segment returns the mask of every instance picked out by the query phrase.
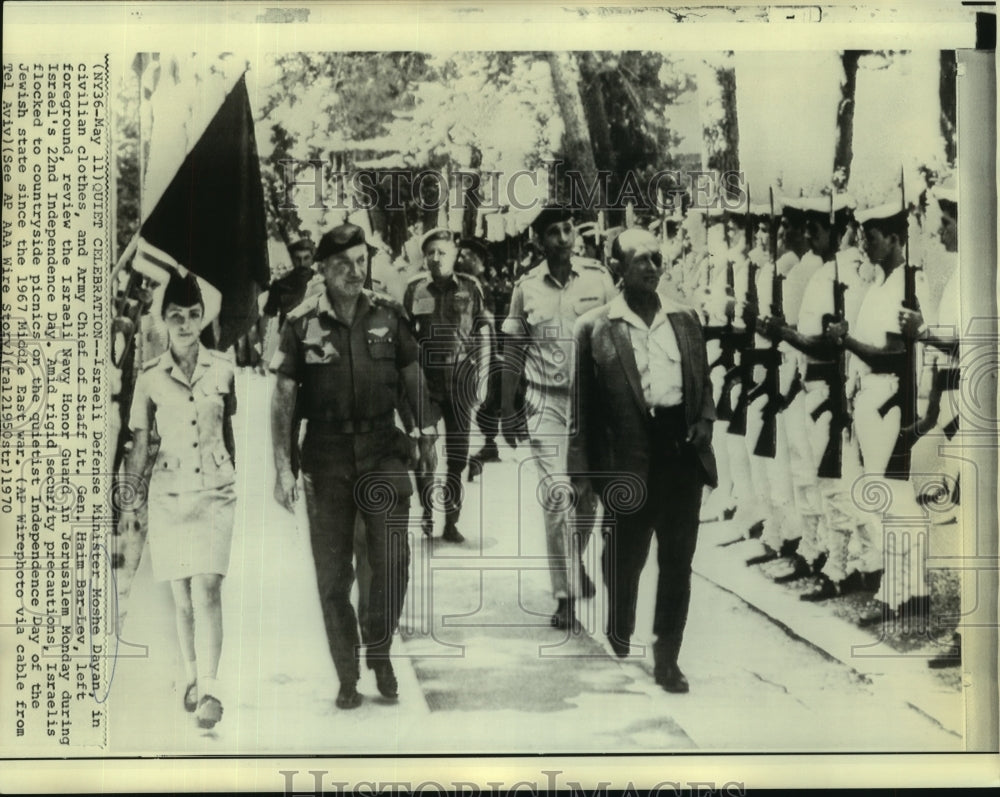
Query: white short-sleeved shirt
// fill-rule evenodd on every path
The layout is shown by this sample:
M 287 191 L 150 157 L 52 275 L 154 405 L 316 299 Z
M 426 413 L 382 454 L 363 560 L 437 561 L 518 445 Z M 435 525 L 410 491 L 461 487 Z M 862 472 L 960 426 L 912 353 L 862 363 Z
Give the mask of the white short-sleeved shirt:
M 899 334 L 899 314 L 902 309 L 905 284 L 904 267 L 900 265 L 894 269 L 881 285 L 871 287 L 867 292 L 858 311 L 856 324 L 851 331 L 852 336 L 861 343 L 883 349 L 888 343 L 888 334 Z M 934 325 L 933 309 L 929 300 L 927 283 L 922 271 L 917 271 L 915 277 L 916 294 L 927 325 Z M 857 356 L 854 360 L 858 374 L 864 376 L 871 372 L 870 367 Z
M 574 342 L 573 331 L 576 320 L 585 313 L 610 302 L 618 293 L 607 269 L 596 261 L 574 257 L 566 284 L 561 284 L 551 275 L 547 262 L 543 261 L 514 285 L 508 315 L 501 330 L 509 336 L 530 336 L 532 346 L 526 359 L 525 369 L 529 384 L 537 388 L 569 389 L 574 366 Z

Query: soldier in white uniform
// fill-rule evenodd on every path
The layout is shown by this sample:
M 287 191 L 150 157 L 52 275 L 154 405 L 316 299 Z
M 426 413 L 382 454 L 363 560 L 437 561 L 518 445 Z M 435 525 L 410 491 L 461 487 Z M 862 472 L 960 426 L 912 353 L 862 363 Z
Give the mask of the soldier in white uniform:
M 545 260 L 519 279 L 514 288 L 508 315 L 502 326 L 512 363 L 523 364 L 523 368 L 509 367 L 504 369 L 502 387 L 502 431 L 509 444 L 528 439 L 538 470 L 553 593 L 558 605 L 550 621 L 555 628 L 576 629 L 575 598 L 593 596 L 594 586 L 583 569 L 580 557 L 587 540 L 572 541 L 574 514 L 571 505 L 572 484 L 567 469 L 567 460 L 572 376 L 575 368 L 573 329 L 577 317 L 608 302 L 618 294 L 608 270 L 599 263 L 572 255 L 575 239 L 571 209 L 555 204 L 546 206 L 531 224 L 545 251 Z M 526 375 L 525 413 L 519 415 L 514 408 L 521 369 Z M 594 515 L 593 500 L 579 508 L 581 515 Z M 584 536 L 590 533 L 590 527 L 581 529 Z
M 885 282 L 869 289 L 862 303 L 853 329 L 845 322 L 828 325 L 826 333 L 831 341 L 840 342 L 853 354 L 852 369 L 859 383 L 854 405 L 854 427 L 859 440 L 865 483 L 858 495 L 871 495 L 885 490 L 890 501 L 885 514 L 921 520 L 925 515 L 915 499 L 909 475 L 889 466 L 901 429 L 901 409 L 897 405 L 882 411 L 898 392 L 901 377 L 892 371 L 892 363 L 898 360 L 904 349 L 903 340 L 899 333 L 899 315 L 903 308 L 909 212 L 896 205 L 887 205 L 855 214 L 863 229 L 865 249 L 869 259 L 880 267 L 885 275 Z M 879 611 L 861 620 L 862 625 L 876 624 L 887 617 L 929 615 L 928 593 L 915 540 L 897 534 L 887 541 L 880 512 L 873 517 L 874 523 L 859 526 L 859 534 L 870 534 L 870 538 L 860 540 L 866 559 L 884 561 L 884 572 L 876 598 L 880 605 Z M 920 308 L 930 308 L 926 281 L 919 269 L 914 276 L 916 298 Z
M 851 486 L 861 471 L 855 435 L 844 435 L 850 428 L 850 418 L 843 419 L 839 476 L 820 472 L 820 466 L 830 441 L 832 410 L 826 403 L 830 396 L 830 384 L 816 376 L 814 363 L 829 362 L 836 355 L 823 336 L 825 319 L 834 318 L 834 284 L 837 279 L 843 285 L 844 317 L 849 325 L 854 323 L 867 290 L 876 280 L 881 282 L 881 272 L 862 256 L 855 244 L 856 231 L 843 214 L 831 229 L 827 212 L 817 210 L 810 230 L 814 245 L 827 256 L 824 264 L 811 278 L 804 293 L 797 330 L 787 332 L 784 337 L 799 350 L 804 367 L 805 400 L 803 404 L 821 515 L 809 519 L 799 551 L 803 563 L 822 562 L 815 590 L 801 595 L 802 599 L 815 601 L 865 588 L 871 583 L 866 571 L 849 562 L 850 543 L 858 525 L 866 520 L 858 514 L 851 495 Z M 850 200 L 842 199 L 836 204 L 845 209 Z M 849 399 L 851 388 L 846 385 L 844 389 Z M 840 250 L 834 251 L 839 238 Z
M 829 414 L 824 412 L 814 419 L 813 413 L 829 395 L 827 384 L 819 379 L 809 379 L 809 362 L 816 362 L 815 337 L 822 333 L 822 316 L 833 311 L 832 287 L 833 263 L 839 241 L 846 231 L 852 200 L 846 195 L 793 200 L 793 207 L 803 216 L 805 239 L 810 249 L 788 275 L 784 284 L 786 306 L 794 307 L 794 322 L 773 326 L 773 332 L 794 350 L 790 353 L 795 362 L 803 388 L 785 412 L 797 511 L 801 520 L 798 543 L 786 536 L 779 551 L 787 555 L 789 565 L 786 571 L 775 576 L 778 582 L 790 581 L 809 575 L 814 565 L 821 565 L 825 554 L 826 516 L 818 474 L 818 466 L 828 438 Z M 856 270 L 852 264 L 847 270 Z

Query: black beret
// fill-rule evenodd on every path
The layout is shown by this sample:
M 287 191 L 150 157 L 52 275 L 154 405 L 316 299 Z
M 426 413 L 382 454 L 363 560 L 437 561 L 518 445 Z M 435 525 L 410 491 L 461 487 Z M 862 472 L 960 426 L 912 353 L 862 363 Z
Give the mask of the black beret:
M 183 277 L 176 272 L 172 272 L 165 288 L 162 303 L 162 311 L 164 312 L 169 304 L 173 304 L 179 307 L 186 308 L 198 305 L 204 306 L 201 290 L 194 274 L 189 272 Z
M 367 245 L 364 230 L 355 224 L 345 223 L 324 234 L 321 239 L 315 255 L 315 261 L 322 261 L 329 257 L 340 253 L 359 245 Z M 374 247 L 368 245 L 369 253 L 373 251 Z
M 540 213 L 531 223 L 531 228 L 537 237 L 542 238 L 550 225 L 562 222 L 573 220 L 573 210 L 569 207 L 565 205 L 557 203 L 551 203 L 544 206 Z

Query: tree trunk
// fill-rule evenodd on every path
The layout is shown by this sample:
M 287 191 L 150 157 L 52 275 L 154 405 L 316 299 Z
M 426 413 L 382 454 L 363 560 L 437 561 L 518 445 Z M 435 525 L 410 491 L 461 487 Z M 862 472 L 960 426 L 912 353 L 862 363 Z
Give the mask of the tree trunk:
M 842 53 L 842 64 L 844 71 L 844 81 L 841 86 L 842 96 L 837 116 L 838 133 L 833 166 L 834 182 L 838 187 L 846 186 L 850 177 L 850 170 L 853 157 L 853 124 L 857 70 L 862 51 L 847 50 Z
M 722 174 L 729 172 L 737 172 L 739 168 L 739 139 L 735 84 L 736 86 L 735 69 L 731 67 L 716 68 L 716 77 L 719 82 L 723 116 L 719 123 L 721 144 L 708 159 L 707 167 Z M 720 191 L 725 191 L 727 198 L 733 201 L 738 199 L 739 187 L 730 180 L 721 180 Z
M 588 131 L 576 75 L 570 65 L 563 59 L 569 57 L 553 52 L 547 52 L 545 57 L 549 63 L 555 97 L 564 123 L 563 152 L 565 163 L 565 170 L 574 170 L 580 173 L 584 184 L 588 189 L 597 183 L 597 170 L 592 142 Z M 566 198 L 566 185 L 556 185 L 557 198 Z M 588 216 L 597 215 L 591 208 Z M 604 201 L 601 196 L 598 201 Z
M 940 124 L 941 130 L 945 143 L 945 153 L 948 164 L 953 165 L 957 154 L 957 148 L 955 136 L 956 130 L 956 75 L 957 71 L 955 50 L 941 50 L 940 55 L 940 66 L 939 93 L 941 109 Z
M 462 225 L 462 236 L 468 238 L 477 236 L 478 203 L 472 200 L 474 196 L 478 201 L 482 199 L 480 190 L 481 184 L 480 171 L 482 164 L 482 152 L 477 146 L 472 145 L 468 170 L 463 170 L 475 174 L 475 180 L 464 201 Z

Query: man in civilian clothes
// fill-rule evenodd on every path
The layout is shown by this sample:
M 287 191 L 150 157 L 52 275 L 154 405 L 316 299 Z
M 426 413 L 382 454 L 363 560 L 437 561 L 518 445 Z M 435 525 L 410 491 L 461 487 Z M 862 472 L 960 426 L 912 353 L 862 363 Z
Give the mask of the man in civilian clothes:
M 663 266 L 657 239 L 647 231 L 635 229 L 624 232 L 618 240 L 622 256 L 622 294 L 605 306 L 584 315 L 576 324 L 578 420 L 571 461 L 576 467 L 584 463 L 602 494 L 618 473 L 642 482 L 634 505 L 616 507 L 613 501 L 605 501 L 609 517 L 603 560 L 605 583 L 608 590 L 608 639 L 617 656 L 626 657 L 634 627 L 638 584 L 654 531 L 657 537 L 658 580 L 654 617 L 654 678 L 667 692 L 688 692 L 688 682 L 677 664 L 689 606 L 692 557 L 695 550 L 703 485 L 717 484 L 717 470 L 711 442 L 715 412 L 705 343 L 696 312 L 680 306 L 674 298 L 656 293 Z

